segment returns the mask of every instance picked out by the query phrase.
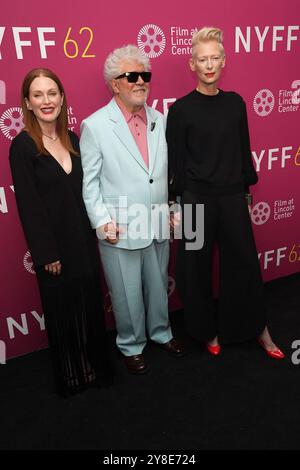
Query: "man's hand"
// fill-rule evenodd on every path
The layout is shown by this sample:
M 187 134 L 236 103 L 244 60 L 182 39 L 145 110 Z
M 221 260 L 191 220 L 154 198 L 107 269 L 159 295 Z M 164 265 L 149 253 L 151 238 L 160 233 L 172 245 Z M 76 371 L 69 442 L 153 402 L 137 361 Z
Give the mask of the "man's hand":
M 97 232 L 98 238 L 105 240 L 109 243 L 111 244 L 115 244 L 118 242 L 119 238 L 119 232 L 120 232 L 119 228 L 116 223 L 114 219 L 112 221 L 101 226 L 96 230 Z

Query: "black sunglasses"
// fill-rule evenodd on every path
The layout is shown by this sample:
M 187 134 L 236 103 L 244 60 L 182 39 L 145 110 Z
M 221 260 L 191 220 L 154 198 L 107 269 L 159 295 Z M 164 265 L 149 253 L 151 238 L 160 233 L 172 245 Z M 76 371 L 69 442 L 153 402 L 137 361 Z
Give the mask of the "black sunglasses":
M 148 71 L 138 72 L 132 71 L 134 72 L 126 72 L 122 74 L 115 78 L 116 79 L 120 79 L 126 77 L 128 82 L 131 83 L 136 83 L 138 80 L 139 76 L 141 76 L 142 80 L 146 83 L 150 82 L 152 73 Z

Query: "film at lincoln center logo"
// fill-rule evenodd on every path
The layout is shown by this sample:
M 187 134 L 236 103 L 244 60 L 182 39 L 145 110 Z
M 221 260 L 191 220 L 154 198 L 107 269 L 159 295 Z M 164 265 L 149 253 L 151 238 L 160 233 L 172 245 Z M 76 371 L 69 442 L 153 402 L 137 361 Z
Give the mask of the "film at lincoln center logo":
M 138 34 L 137 41 L 139 49 L 149 58 L 153 58 L 157 57 L 162 54 L 165 48 L 166 44 L 166 39 L 164 34 L 161 28 L 156 25 L 152 24 L 147 24 L 141 28 Z

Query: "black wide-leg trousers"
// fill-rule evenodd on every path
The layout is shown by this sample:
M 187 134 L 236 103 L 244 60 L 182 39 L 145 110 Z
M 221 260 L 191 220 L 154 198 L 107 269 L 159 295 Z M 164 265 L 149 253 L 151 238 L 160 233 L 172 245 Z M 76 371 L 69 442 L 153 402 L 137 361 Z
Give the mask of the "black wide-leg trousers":
M 211 340 L 217 335 L 221 344 L 244 341 L 257 337 L 263 330 L 266 324 L 266 314 L 262 278 L 248 208 L 244 194 L 238 194 L 222 196 L 205 196 L 185 191 L 182 198 L 182 210 L 188 204 L 192 204 L 193 222 L 193 229 L 196 229 L 196 204 L 204 204 L 204 244 L 202 248 L 197 250 L 188 250 L 186 243 L 190 241 L 183 237 L 180 243 L 178 252 L 176 273 L 177 283 L 183 302 L 186 328 L 193 338 L 203 341 Z M 216 243 L 218 247 L 219 253 L 220 278 L 219 283 L 219 297 L 217 303 L 213 297 L 212 280 L 213 250 Z M 189 223 L 183 211 L 183 224 Z

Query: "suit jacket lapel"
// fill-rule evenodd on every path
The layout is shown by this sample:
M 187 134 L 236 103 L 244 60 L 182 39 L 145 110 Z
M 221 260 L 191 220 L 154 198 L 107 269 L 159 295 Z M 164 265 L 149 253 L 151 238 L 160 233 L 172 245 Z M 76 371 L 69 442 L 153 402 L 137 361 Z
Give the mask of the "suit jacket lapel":
M 148 169 L 133 137 L 126 121 L 123 115 L 114 98 L 108 104 L 108 109 L 109 117 L 115 124 L 114 128 L 114 132 L 119 139 L 129 152 L 135 159 L 140 166 L 148 173 Z
M 149 166 L 149 175 L 152 174 L 155 162 L 159 140 L 160 136 L 159 137 L 160 130 L 157 124 L 157 116 L 150 107 L 146 106 L 147 122 L 147 138 L 148 144 Z

